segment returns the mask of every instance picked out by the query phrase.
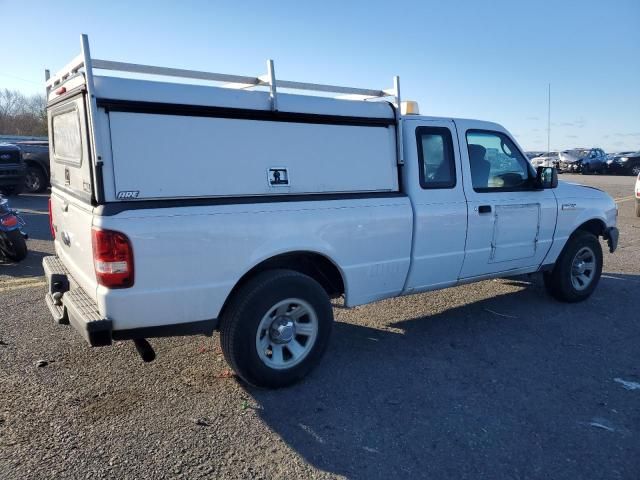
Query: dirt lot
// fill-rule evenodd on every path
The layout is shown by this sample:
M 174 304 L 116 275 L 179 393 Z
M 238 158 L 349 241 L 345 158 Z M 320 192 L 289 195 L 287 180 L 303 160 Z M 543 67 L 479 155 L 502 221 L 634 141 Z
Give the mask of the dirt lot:
M 191 337 L 153 340 L 159 358 L 153 363 L 143 365 L 130 342 L 92 350 L 68 327 L 54 325 L 44 302 L 41 257 L 51 253 L 45 196 L 22 196 L 12 202 L 24 211 L 31 235 L 29 259 L 20 265 L 0 264 L 0 479 L 53 478 L 384 478 L 575 478 L 640 479 L 640 391 L 633 382 L 640 382 L 640 220 L 633 215 L 632 177 L 564 176 L 560 177 L 604 188 L 619 202 L 620 249 L 613 255 L 606 253 L 603 279 L 590 301 L 575 305 L 560 304 L 547 296 L 539 278 L 502 279 L 394 300 L 349 310 L 336 307 L 337 323 L 328 353 L 320 367 L 303 383 L 282 391 L 264 391 L 247 388 L 230 375 L 215 338 Z

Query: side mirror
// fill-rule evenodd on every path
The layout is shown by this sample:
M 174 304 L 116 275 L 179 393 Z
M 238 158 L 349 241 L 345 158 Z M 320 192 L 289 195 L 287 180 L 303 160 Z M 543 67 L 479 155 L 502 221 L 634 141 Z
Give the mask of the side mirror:
M 556 188 L 558 185 L 558 178 L 557 169 L 554 167 L 548 167 L 538 166 L 536 173 L 535 185 L 536 189 L 543 189 Z

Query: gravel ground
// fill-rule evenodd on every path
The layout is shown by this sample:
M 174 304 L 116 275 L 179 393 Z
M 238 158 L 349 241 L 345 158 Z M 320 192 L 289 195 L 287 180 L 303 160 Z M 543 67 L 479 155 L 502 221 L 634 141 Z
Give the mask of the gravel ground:
M 575 306 L 559 303 L 547 296 L 539 278 L 502 279 L 387 301 L 350 310 L 336 306 L 336 327 L 325 360 L 309 378 L 292 388 L 278 391 L 254 390 L 235 380 L 222 356 L 217 338 L 191 337 L 154 340 L 158 360 L 143 365 L 130 342 L 120 342 L 111 347 L 91 349 L 68 327 L 54 325 L 43 300 L 42 256 L 53 252 L 48 232 L 45 196 L 22 196 L 12 202 L 24 210 L 31 234 L 29 259 L 20 265 L 0 264 L 0 475 L 1 479 L 82 478 L 445 478 L 579 478 L 638 479 L 640 475 L 640 389 L 634 389 L 640 380 L 640 219 L 634 217 L 632 195 L 633 177 L 561 176 L 603 188 L 620 200 L 620 249 L 613 255 L 605 254 L 604 277 L 591 299 Z

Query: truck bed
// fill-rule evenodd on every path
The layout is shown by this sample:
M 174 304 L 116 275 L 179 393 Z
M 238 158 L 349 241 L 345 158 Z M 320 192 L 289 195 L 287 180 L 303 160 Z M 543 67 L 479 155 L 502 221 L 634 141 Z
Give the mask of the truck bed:
M 136 253 L 135 262 L 136 275 L 135 286 L 129 289 L 109 290 L 99 286 L 94 289 L 100 314 L 114 321 L 114 329 L 142 328 L 147 326 L 215 319 L 231 290 L 243 274 L 264 260 L 278 254 L 300 250 L 314 252 L 336 261 L 344 279 L 346 304 L 353 306 L 400 294 L 411 262 L 412 212 L 408 196 L 390 195 L 386 197 L 311 201 L 277 202 L 128 210 L 110 215 L 108 208 L 94 218 L 96 227 L 126 232 Z

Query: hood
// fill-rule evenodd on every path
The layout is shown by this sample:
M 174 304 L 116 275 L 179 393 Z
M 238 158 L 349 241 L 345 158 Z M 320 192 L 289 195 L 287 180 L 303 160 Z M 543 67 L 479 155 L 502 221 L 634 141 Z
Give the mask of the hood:
M 568 151 L 564 152 L 561 152 L 559 155 L 560 160 L 567 163 L 574 163 L 582 160 L 586 158 L 586 154 L 579 151 Z
M 595 187 L 560 180 L 558 183 L 558 187 L 554 190 L 557 198 L 598 198 L 611 197 L 605 192 Z
M 632 153 L 618 154 L 613 157 L 614 160 L 619 160 L 625 158 L 632 158 L 639 157 L 640 155 L 640 153 L 638 152 L 630 152 Z
M 0 151 L 11 151 L 15 152 L 16 151 L 20 151 L 20 150 L 16 145 L 5 143 L 0 143 Z

